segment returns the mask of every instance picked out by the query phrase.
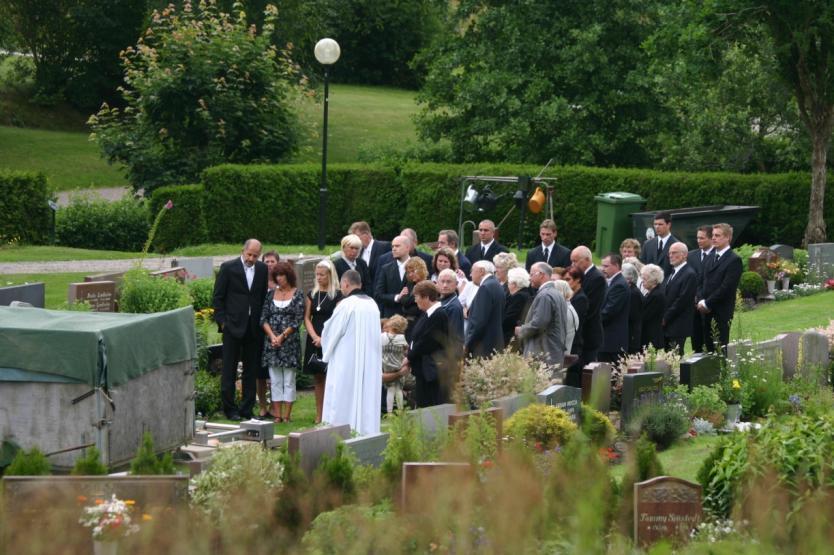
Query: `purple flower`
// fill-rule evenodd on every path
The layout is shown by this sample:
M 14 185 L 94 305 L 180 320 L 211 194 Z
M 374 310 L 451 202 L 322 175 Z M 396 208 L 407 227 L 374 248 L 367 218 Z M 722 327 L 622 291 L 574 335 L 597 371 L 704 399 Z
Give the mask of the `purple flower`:
M 800 405 L 802 401 L 799 395 L 795 394 L 793 394 L 789 396 L 788 401 L 795 407 Z
M 170 210 L 173 206 L 173 204 L 172 200 L 169 199 L 164 206 L 164 207 L 166 210 Z

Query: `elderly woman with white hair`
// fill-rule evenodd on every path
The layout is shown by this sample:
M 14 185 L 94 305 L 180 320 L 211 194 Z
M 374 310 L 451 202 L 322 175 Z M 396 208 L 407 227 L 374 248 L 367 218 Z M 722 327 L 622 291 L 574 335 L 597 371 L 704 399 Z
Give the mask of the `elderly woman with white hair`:
M 643 295 L 638 285 L 639 281 L 639 270 L 633 263 L 623 263 L 621 271 L 628 284 L 630 300 L 629 307 L 629 317 L 628 321 L 629 329 L 629 336 L 627 350 L 628 355 L 638 353 L 642 350 L 642 315 Z
M 567 316 L 566 341 L 565 354 L 572 353 L 573 342 L 580 325 L 578 313 L 569 301 L 573 297 L 574 292 L 566 280 L 555 280 L 554 283 L 556 290 L 563 295 L 567 303 Z
M 495 267 L 495 277 L 502 286 L 504 288 L 505 294 L 509 295 L 508 282 L 508 273 L 510 269 L 516 268 L 520 267 L 516 254 L 511 252 L 503 252 L 496 254 L 493 258 L 493 263 Z
M 525 320 L 532 298 L 529 288 L 530 284 L 530 277 L 527 271 L 521 267 L 512 267 L 507 272 L 507 286 L 509 291 L 504 308 L 504 318 L 502 324 L 505 346 L 511 345 L 515 351 L 520 351 L 520 347 L 514 335 L 515 327 L 521 325 Z
M 641 342 L 642 347 L 652 346 L 657 349 L 662 349 L 665 345 L 662 323 L 662 319 L 665 308 L 665 301 L 663 287 L 664 272 L 662 268 L 653 264 L 647 264 L 641 271 L 643 286 L 647 291 L 643 299 L 642 307 Z

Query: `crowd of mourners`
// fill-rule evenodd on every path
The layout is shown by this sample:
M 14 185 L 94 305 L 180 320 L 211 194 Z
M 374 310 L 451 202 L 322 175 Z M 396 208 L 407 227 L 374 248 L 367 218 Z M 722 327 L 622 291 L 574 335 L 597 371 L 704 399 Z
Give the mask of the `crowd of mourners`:
M 495 223 L 485 219 L 478 224 L 479 242 L 463 252 L 455 230 L 440 230 L 431 255 L 418 249 L 417 233 L 408 227 L 390 242 L 375 239 L 367 222 L 355 222 L 341 241 L 341 251 L 316 263 L 314 287 L 304 296 L 292 265 L 273 251 L 262 254 L 260 241 L 248 239 L 240 257 L 222 264 L 216 281 L 213 301 L 216 321 L 223 336 L 223 368 L 221 387 L 224 411 L 228 419 L 264 418 L 291 422 L 297 369 L 312 375 L 315 384 L 316 422 L 347 424 L 361 435 L 379 432 L 381 414 L 412 404 L 422 408 L 448 402 L 465 357 L 488 357 L 507 348 L 546 360 L 567 385 L 580 386 L 581 369 L 590 362 L 615 360 L 648 347 L 682 352 L 688 338 L 695 353 L 726 347 L 735 304 L 735 293 L 742 270 L 741 259 L 730 249 L 733 228 L 724 222 L 697 228 L 697 246 L 691 250 L 672 234 L 670 213 L 658 212 L 653 219 L 654 237 L 642 242 L 628 238 L 597 267 L 587 246 L 565 247 L 559 243 L 556 222 L 545 219 L 539 227 L 540 244 L 527 252 L 524 264 L 496 239 Z M 238 362 L 243 362 L 241 403 L 235 398 Z M 306 343 L 302 349 L 300 329 L 304 324 Z

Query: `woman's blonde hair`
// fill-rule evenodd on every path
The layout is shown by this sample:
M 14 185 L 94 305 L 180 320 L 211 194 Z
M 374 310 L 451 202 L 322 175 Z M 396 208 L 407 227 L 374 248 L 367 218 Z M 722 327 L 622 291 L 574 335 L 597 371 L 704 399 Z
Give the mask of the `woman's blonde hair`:
M 401 335 L 404 334 L 408 326 L 408 321 L 403 316 L 395 314 L 388 318 L 382 320 L 381 324 L 384 330 L 386 326 L 390 328 L 393 333 Z
M 405 264 L 405 269 L 406 273 L 410 271 L 415 271 L 417 275 L 417 279 L 413 282 L 416 283 L 427 279 L 428 275 L 428 271 L 425 263 L 418 255 L 413 257 L 409 258 Z
M 329 281 L 327 291 L 326 290 L 327 295 L 331 300 L 335 297 L 338 285 L 338 277 L 334 266 L 330 259 L 324 258 L 316 264 L 316 268 L 324 268 L 328 270 Z M 317 294 L 320 290 L 317 279 L 312 290 L 312 294 Z

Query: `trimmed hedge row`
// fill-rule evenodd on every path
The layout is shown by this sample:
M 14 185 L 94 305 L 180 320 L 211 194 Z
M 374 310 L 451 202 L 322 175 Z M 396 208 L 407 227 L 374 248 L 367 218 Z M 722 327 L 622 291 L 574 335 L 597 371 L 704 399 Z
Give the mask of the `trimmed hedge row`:
M 51 223 L 50 214 L 50 209 L 47 204 L 50 197 L 45 176 L 40 173 L 35 173 L 11 171 L 0 171 L 0 244 L 15 241 L 26 243 L 47 243 Z
M 185 185 L 183 186 L 167 186 L 158 188 L 153 191 L 150 203 L 150 217 L 152 221 L 168 200 L 172 200 L 173 206 L 161 219 L 154 238 L 154 250 L 161 252 L 168 252 L 180 246 L 195 245 L 207 242 L 209 237 L 206 224 L 204 205 L 205 191 L 203 185 Z
M 738 240 L 756 244 L 786 243 L 800 245 L 806 223 L 811 176 L 799 173 L 781 174 L 682 173 L 647 170 L 561 167 L 551 168 L 543 175 L 554 178 L 554 207 L 561 242 L 567 245 L 593 244 L 596 224 L 595 194 L 622 190 L 642 195 L 647 201 L 646 211 L 717 204 L 759 205 L 760 212 Z M 367 220 L 378 238 L 392 238 L 402 227 L 413 227 L 424 241 L 434 240 L 439 229 L 457 226 L 462 175 L 537 175 L 540 167 L 503 164 L 410 164 L 398 169 L 379 165 L 332 165 L 328 167 L 327 241 L 336 243 L 353 220 Z M 249 166 L 223 165 L 204 171 L 203 213 L 209 241 L 237 242 L 253 236 L 269 242 L 310 243 L 317 238 L 319 171 L 318 165 Z M 183 239 L 199 243 L 201 235 L 193 229 L 200 221 L 199 186 L 168 187 L 165 194 L 154 195 L 154 207 L 179 195 L 190 195 L 187 218 L 169 218 L 165 246 L 170 249 L 183 243 Z M 514 184 L 493 184 L 495 194 L 505 193 L 495 210 L 482 214 L 466 208 L 463 219 L 477 221 L 487 216 L 498 223 L 511 208 Z M 510 245 L 517 241 L 518 211 L 514 209 L 503 225 L 502 241 Z M 537 227 L 545 214 L 527 215 L 523 241 L 530 246 L 538 240 Z M 827 225 L 834 230 L 834 205 L 829 202 L 825 211 Z

